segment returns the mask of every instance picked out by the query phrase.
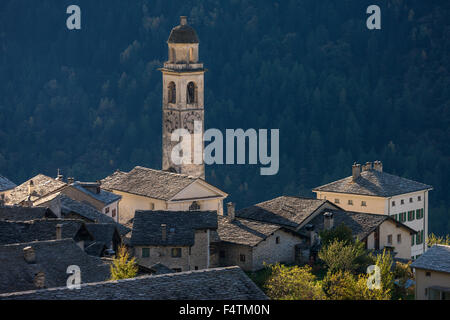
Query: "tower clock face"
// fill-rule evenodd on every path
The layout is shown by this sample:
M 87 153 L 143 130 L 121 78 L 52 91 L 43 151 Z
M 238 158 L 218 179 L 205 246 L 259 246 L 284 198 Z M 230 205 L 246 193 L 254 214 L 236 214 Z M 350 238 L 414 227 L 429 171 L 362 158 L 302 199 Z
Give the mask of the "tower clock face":
M 201 112 L 195 111 L 191 111 L 183 115 L 183 128 L 189 131 L 191 134 L 194 133 L 194 121 L 202 121 L 203 119 Z
M 165 117 L 164 124 L 165 130 L 170 133 L 171 133 L 175 130 L 181 127 L 180 124 L 179 118 L 177 114 L 171 111 L 170 111 L 168 112 L 167 112 Z

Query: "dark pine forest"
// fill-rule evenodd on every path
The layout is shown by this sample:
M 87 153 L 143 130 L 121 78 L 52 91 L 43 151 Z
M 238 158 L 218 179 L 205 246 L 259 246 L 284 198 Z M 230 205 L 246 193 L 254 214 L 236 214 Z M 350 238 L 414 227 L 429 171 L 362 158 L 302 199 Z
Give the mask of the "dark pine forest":
M 207 180 L 229 193 L 239 208 L 283 194 L 312 196 L 310 188 L 350 175 L 352 162 L 382 160 L 385 171 L 432 185 L 434 189 L 430 195 L 430 231 L 440 234 L 449 233 L 450 229 L 450 90 L 449 66 L 450 38 L 450 2 L 429 0 L 277 0 L 107 0 L 0 0 L 0 173 L 18 184 L 40 172 L 54 177 L 58 167 L 64 175 L 80 180 L 98 180 L 118 169 L 128 170 L 137 165 L 161 168 L 161 73 L 157 70 L 167 58 L 166 42 L 172 27 L 178 24 L 180 15 L 186 15 L 200 37 L 200 58 L 207 68 L 205 102 L 207 128 L 280 128 L 280 170 L 277 176 L 259 176 L 259 165 L 207 166 Z M 82 31 L 69 31 L 66 27 L 66 8 L 72 4 L 80 5 L 82 12 Z M 382 30 L 372 32 L 366 28 L 366 9 L 371 3 L 381 6 Z

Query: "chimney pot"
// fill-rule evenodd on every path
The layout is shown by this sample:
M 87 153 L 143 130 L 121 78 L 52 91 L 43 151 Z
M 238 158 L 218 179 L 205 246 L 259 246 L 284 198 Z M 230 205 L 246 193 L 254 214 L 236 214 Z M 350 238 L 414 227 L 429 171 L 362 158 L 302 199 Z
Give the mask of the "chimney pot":
M 165 224 L 161 224 L 162 236 L 162 241 L 166 241 L 167 239 L 167 225 Z
M 61 240 L 62 238 L 62 224 L 57 224 L 56 227 L 56 240 Z
M 24 248 L 23 249 L 23 253 L 25 261 L 30 264 L 34 264 L 36 261 L 36 257 L 35 252 L 33 247 L 29 246 Z
M 34 190 L 34 184 L 33 180 L 31 180 L 29 181 L 28 190 L 28 195 L 31 196 L 33 194 Z
M 235 204 L 231 202 L 230 202 L 228 203 L 227 204 L 227 212 L 228 220 L 230 221 L 234 221 L 235 219 Z
M 74 182 L 74 178 L 72 177 L 68 177 L 67 181 L 68 179 L 68 184 L 73 184 Z
M 187 16 L 180 16 L 180 25 L 185 26 L 183 25 L 187 25 Z
M 33 282 L 36 288 L 40 289 L 45 288 L 45 273 L 41 271 L 42 272 L 38 272 L 34 277 Z
M 360 176 L 361 170 L 361 165 L 356 163 L 354 163 L 352 167 L 352 180 L 354 181 Z
M 373 169 L 380 172 L 383 172 L 383 167 L 382 162 L 377 160 L 377 161 L 374 162 L 374 166 Z

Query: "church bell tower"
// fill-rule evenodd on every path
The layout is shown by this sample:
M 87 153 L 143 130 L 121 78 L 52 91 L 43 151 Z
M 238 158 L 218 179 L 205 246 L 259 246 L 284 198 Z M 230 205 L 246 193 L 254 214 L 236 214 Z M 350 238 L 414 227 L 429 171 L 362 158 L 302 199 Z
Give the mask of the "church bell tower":
M 204 76 L 205 70 L 202 63 L 199 62 L 199 41 L 196 32 L 187 22 L 187 17 L 182 16 L 180 20 L 180 25 L 173 28 L 168 40 L 168 61 L 164 63 L 164 67 L 160 69 L 163 77 L 163 87 L 162 112 L 163 116 L 162 139 L 162 169 L 174 172 L 185 174 L 196 177 L 205 178 L 205 169 L 203 161 L 203 152 L 204 146 L 203 139 L 204 117 Z M 171 142 L 171 136 L 173 131 L 180 128 L 188 130 L 191 135 L 191 164 L 187 164 L 175 165 L 171 159 L 172 150 L 179 142 Z M 197 136 L 196 141 L 201 141 L 201 148 L 194 148 L 194 120 L 201 124 L 201 137 Z M 201 164 L 195 164 L 194 159 L 194 152 L 201 153 Z

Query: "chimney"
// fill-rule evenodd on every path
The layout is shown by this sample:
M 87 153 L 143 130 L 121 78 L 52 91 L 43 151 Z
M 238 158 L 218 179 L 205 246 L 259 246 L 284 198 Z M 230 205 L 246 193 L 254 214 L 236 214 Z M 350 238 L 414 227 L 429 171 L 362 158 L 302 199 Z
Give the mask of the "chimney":
M 25 261 L 30 264 L 34 264 L 36 261 L 36 257 L 35 252 L 33 248 L 34 247 L 29 246 L 24 248 L 23 249 L 23 253 Z
M 56 227 L 56 240 L 61 240 L 62 238 L 62 224 L 57 224 Z
M 377 160 L 377 161 L 374 162 L 374 166 L 373 169 L 380 172 L 383 172 L 383 167 L 382 162 Z
M 334 222 L 333 213 L 331 212 L 327 212 L 325 213 L 324 214 L 324 226 L 325 230 L 331 230 L 334 226 Z
M 365 166 L 364 164 L 362 170 L 363 171 L 367 171 L 372 169 L 372 162 L 366 162 Z
M 45 273 L 41 271 L 36 274 L 35 275 L 33 281 L 34 284 L 36 288 L 40 289 L 45 288 Z
M 352 180 L 354 181 L 360 176 L 361 170 L 361 165 L 356 163 L 357 162 L 355 162 L 352 167 Z
M 31 196 L 33 194 L 34 190 L 34 184 L 33 180 L 31 180 L 29 181 L 28 190 L 28 195 Z
M 161 224 L 162 236 L 162 241 L 166 241 L 167 239 L 167 225 L 165 224 Z
M 69 177 L 67 178 L 68 184 L 73 184 L 74 182 L 74 178 L 73 177 Z
M 60 174 L 60 169 L 57 170 L 57 175 L 56 180 L 61 181 L 63 180 L 63 176 L 64 175 Z
M 187 16 L 180 16 L 180 25 L 185 26 L 183 25 L 187 25 Z
M 309 236 L 310 242 L 310 246 L 313 246 L 315 243 L 315 233 L 314 229 L 315 229 L 314 225 L 310 224 L 308 224 L 305 226 Z
M 230 222 L 235 220 L 235 204 L 231 202 L 227 203 L 227 213 L 228 219 Z

